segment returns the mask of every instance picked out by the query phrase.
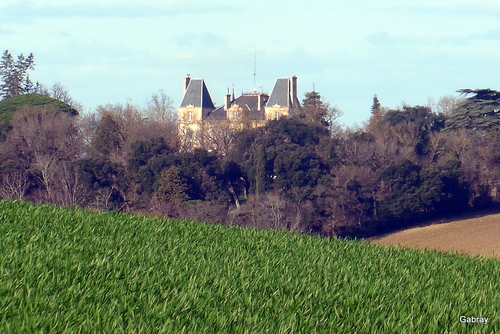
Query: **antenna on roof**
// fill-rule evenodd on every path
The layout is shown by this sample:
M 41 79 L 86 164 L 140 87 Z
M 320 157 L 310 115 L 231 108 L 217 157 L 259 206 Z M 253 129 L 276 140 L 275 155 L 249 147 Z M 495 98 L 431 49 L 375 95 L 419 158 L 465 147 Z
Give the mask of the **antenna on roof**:
M 256 46 L 254 46 L 254 74 L 253 72 L 254 80 L 254 85 L 253 92 L 255 93 L 257 92 L 256 85 L 256 74 L 257 76 L 256 71 Z

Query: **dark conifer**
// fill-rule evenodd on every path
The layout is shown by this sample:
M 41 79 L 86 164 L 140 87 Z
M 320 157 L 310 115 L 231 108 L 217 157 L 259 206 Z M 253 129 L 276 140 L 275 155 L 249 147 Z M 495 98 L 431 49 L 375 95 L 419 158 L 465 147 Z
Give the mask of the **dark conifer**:
M 32 92 L 33 88 L 33 84 L 27 74 L 27 70 L 34 70 L 34 56 L 31 52 L 27 58 L 22 54 L 18 56 L 17 62 L 15 61 L 11 53 L 7 50 L 4 50 L 0 64 L 0 74 L 1 78 L 0 93 L 2 98 L 8 98 L 14 96 Z

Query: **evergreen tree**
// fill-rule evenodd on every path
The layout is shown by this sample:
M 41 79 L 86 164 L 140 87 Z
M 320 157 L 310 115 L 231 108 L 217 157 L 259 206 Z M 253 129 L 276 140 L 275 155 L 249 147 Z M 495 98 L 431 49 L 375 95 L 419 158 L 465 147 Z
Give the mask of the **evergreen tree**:
M 171 166 L 164 170 L 161 175 L 158 188 L 153 197 L 158 201 L 163 202 L 174 203 L 178 203 L 190 199 L 186 192 L 188 188 L 186 181 L 181 174 L 181 170 L 175 166 Z
M 91 145 L 93 149 L 100 153 L 104 155 L 108 155 L 113 153 L 117 153 L 122 147 L 123 143 L 123 136 L 119 124 L 115 121 L 111 115 L 105 115 L 100 121 L 97 126 L 96 132 L 93 138 Z
M 29 76 L 30 75 L 27 75 L 24 81 L 23 86 L 23 92 L 27 94 L 35 93 L 36 89 L 35 86 L 31 80 Z
M 466 99 L 449 118 L 446 122 L 446 130 L 453 130 L 461 128 L 464 128 L 470 131 L 495 129 L 500 127 L 500 92 L 489 89 L 478 89 L 476 90 L 464 89 L 458 91 L 464 95 L 474 94 L 475 95 Z
M 33 90 L 33 84 L 27 74 L 28 69 L 34 70 L 34 57 L 32 53 L 27 57 L 22 54 L 18 56 L 17 62 L 15 61 L 11 53 L 7 50 L 4 50 L 0 64 L 0 75 L 3 83 L 0 86 L 0 93 L 3 99 L 13 96 L 29 93 Z
M 3 53 L 0 65 L 0 74 L 2 78 L 2 83 L 0 87 L 1 90 L 0 94 L 4 99 L 12 96 L 11 89 L 10 87 L 12 83 L 13 78 L 15 74 L 14 67 L 15 69 L 14 62 L 12 55 L 8 50 L 4 50 L 6 51 Z
M 328 113 L 328 106 L 324 104 L 319 93 L 315 91 L 305 93 L 305 99 L 303 99 L 303 104 L 301 112 L 299 113 L 299 117 L 308 123 L 314 123 L 323 125 L 328 126 L 328 122 L 326 120 Z
M 255 160 L 254 168 L 255 186 L 255 195 L 259 196 L 265 192 L 267 184 L 266 162 L 265 153 L 265 148 L 261 145 L 256 145 Z
M 369 132 L 374 133 L 376 133 L 379 128 L 379 124 L 382 118 L 383 114 L 383 112 L 382 107 L 377 95 L 374 95 L 373 99 L 373 103 L 371 107 L 371 116 L 369 120 L 367 128 Z
M 372 114 L 378 110 L 382 109 L 381 108 L 381 104 L 379 100 L 377 95 L 374 95 L 373 102 L 372 107 L 371 105 L 371 110 Z

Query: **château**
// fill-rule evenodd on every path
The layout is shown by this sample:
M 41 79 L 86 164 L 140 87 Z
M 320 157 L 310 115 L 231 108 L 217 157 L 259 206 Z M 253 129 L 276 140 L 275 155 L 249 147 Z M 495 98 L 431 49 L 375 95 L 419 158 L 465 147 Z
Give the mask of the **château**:
M 179 132 L 182 138 L 191 140 L 194 147 L 204 146 L 207 137 L 212 136 L 215 129 L 219 131 L 225 128 L 235 130 L 247 128 L 253 128 L 265 125 L 269 120 L 276 120 L 282 117 L 292 116 L 300 110 L 301 106 L 297 95 L 297 76 L 286 78 L 278 78 L 270 95 L 254 90 L 250 93 L 245 93 L 235 99 L 234 90 L 231 95 L 228 91 L 223 98 L 223 106 L 216 107 L 203 78 L 192 78 L 188 75 L 184 80 L 183 90 L 184 92 L 182 101 L 178 109 L 178 116 Z

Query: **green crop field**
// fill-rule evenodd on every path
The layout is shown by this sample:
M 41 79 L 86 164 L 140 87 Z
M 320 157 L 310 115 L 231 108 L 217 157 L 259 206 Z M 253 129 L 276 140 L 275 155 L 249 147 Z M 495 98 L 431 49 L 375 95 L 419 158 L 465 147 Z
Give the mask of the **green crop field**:
M 495 333 L 500 331 L 500 262 L 496 260 L 414 250 L 404 250 L 354 241 L 321 238 L 284 232 L 240 228 L 113 213 L 103 213 L 0 200 L 0 333 L 321 333 Z M 460 316 L 488 318 L 488 324 L 460 322 Z

